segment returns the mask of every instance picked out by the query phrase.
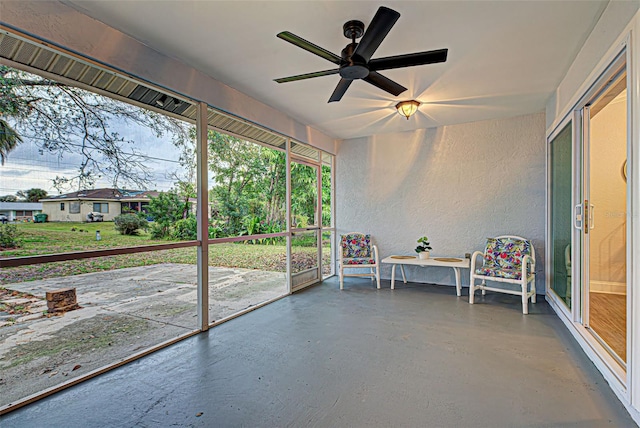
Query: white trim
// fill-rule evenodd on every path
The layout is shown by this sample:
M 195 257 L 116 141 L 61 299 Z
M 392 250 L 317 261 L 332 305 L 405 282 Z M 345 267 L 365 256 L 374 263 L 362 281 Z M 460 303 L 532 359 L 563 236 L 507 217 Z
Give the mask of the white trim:
M 591 292 L 607 294 L 623 295 L 627 294 L 627 283 L 608 281 L 601 281 L 591 280 L 589 290 Z

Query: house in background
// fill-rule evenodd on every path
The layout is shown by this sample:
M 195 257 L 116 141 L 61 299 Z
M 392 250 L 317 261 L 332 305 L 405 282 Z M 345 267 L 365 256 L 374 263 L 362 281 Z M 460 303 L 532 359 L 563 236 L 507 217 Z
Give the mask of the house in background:
M 86 190 L 48 197 L 42 200 L 42 212 L 48 215 L 48 221 L 57 222 L 63 221 L 74 222 L 87 221 L 87 216 L 91 213 L 101 213 L 104 221 L 112 221 L 115 217 L 124 212 L 135 211 L 144 211 L 144 207 L 149 204 L 150 198 L 158 196 L 159 192 L 155 191 L 128 190 L 108 188 Z
M 40 202 L 0 202 L 0 214 L 3 214 L 7 216 L 8 221 L 32 221 L 35 214 L 41 213 L 44 205 Z

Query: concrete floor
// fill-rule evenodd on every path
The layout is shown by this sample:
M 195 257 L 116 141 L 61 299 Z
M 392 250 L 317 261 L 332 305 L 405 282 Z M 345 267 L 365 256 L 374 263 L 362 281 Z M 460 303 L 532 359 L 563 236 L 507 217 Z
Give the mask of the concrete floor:
M 386 281 L 380 291 L 367 279 L 348 279 L 342 292 L 335 277 L 322 284 L 271 304 L 191 338 L 0 418 L 1 427 L 86 427 L 181 426 L 232 427 L 248 426 L 291 427 L 571 427 L 636 426 L 599 374 L 545 302 L 530 306 L 530 315 L 522 316 L 519 297 L 491 293 L 469 306 L 466 295 L 457 299 L 454 288 L 419 284 L 399 284 L 393 292 Z

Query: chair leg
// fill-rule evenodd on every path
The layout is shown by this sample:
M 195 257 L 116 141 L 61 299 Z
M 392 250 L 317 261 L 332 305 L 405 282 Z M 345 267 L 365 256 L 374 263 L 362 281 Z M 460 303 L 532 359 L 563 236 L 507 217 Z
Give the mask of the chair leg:
M 380 267 L 378 264 L 375 269 L 376 274 L 377 288 L 378 289 L 380 289 L 381 288 L 380 283 Z
M 340 279 L 340 288 L 341 290 L 343 289 L 343 285 L 344 277 L 342 266 L 340 269 L 339 275 Z
M 523 314 L 526 315 L 528 314 L 528 303 L 529 297 L 527 293 L 527 283 L 525 282 L 522 287 L 522 298 Z
M 469 304 L 474 304 L 474 295 L 475 291 L 474 282 L 474 278 L 472 277 L 470 278 L 469 295 Z
M 531 300 L 534 305 L 536 302 L 536 295 L 535 280 L 531 283 L 532 293 Z

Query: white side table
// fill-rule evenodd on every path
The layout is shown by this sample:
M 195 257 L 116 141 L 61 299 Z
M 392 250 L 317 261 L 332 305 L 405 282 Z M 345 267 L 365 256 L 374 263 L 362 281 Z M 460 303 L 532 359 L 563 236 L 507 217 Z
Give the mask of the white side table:
M 453 268 L 456 282 L 456 290 L 457 296 L 461 296 L 461 291 L 460 268 L 470 269 L 470 259 L 455 257 L 431 257 L 428 259 L 419 259 L 415 257 L 405 258 L 408 256 L 390 256 L 383 259 L 382 263 L 392 264 L 391 289 L 395 289 L 395 270 L 397 265 L 400 265 L 400 267 L 404 283 L 407 283 L 403 265 L 412 265 L 424 267 L 428 266 L 445 267 Z

